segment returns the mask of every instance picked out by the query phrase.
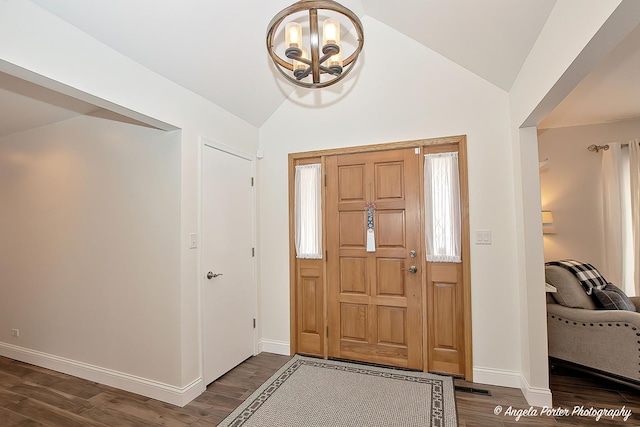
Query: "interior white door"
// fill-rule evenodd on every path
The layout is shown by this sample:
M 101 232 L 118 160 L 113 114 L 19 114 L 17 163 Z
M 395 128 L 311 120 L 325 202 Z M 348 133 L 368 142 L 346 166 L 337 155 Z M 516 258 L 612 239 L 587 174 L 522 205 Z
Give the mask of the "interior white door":
M 204 380 L 207 385 L 254 354 L 254 333 L 255 287 L 252 248 L 253 200 L 251 183 L 252 161 L 216 148 L 205 145 L 203 149 L 202 251 L 203 291 L 203 324 Z

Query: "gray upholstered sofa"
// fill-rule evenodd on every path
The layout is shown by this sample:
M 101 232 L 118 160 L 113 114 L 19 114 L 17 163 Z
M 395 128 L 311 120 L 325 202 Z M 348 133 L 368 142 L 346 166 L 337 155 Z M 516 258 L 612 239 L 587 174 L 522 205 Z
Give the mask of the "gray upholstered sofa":
M 597 374 L 605 374 L 613 378 L 640 385 L 640 312 L 613 310 L 598 310 L 590 296 L 586 294 L 577 278 L 566 269 L 558 266 L 545 266 L 546 281 L 558 290 L 554 293 L 547 294 L 547 314 L 549 357 L 585 367 Z M 640 311 L 640 297 L 630 297 L 636 308 Z

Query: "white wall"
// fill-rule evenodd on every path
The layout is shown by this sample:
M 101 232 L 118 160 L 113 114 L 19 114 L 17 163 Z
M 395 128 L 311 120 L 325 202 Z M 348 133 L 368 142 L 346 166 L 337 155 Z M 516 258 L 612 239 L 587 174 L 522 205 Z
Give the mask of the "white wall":
M 260 264 L 261 308 L 263 316 L 262 334 L 263 340 L 286 344 L 288 340 L 288 292 L 286 184 L 286 154 L 291 152 L 467 133 L 469 148 L 470 210 L 471 231 L 485 228 L 493 230 L 493 246 L 473 246 L 471 255 L 474 375 L 477 381 L 521 387 L 531 404 L 551 405 L 551 396 L 548 386 L 542 233 L 540 219 L 540 190 L 535 127 L 520 129 L 528 118 L 545 113 L 565 96 L 597 60 L 605 55 L 631 24 L 634 3 L 620 0 L 588 1 L 567 0 L 558 2 L 506 100 L 503 92 L 371 18 L 365 18 L 367 38 L 363 68 L 344 85 L 332 90 L 305 96 L 301 91 L 292 95 L 260 130 L 260 144 L 266 155 L 260 163 L 260 246 L 262 257 Z M 608 40 L 606 33 L 589 52 L 589 58 L 577 58 L 621 3 L 628 7 L 618 13 L 616 19 L 632 16 L 622 25 L 613 23 L 606 29 L 615 33 Z M 390 50 L 409 60 L 405 73 L 398 79 L 384 69 Z
M 96 117 L 81 116 L 76 118 L 12 135 L 0 139 L 0 264 L 3 296 L 0 300 L 0 341 L 32 350 L 172 384 L 180 384 L 180 348 L 173 344 L 180 338 L 180 307 L 173 302 L 179 298 L 180 262 L 180 131 L 167 132 Z M 19 338 L 12 337 L 9 331 L 19 328 Z
M 362 20 L 368 34 L 362 67 L 347 78 L 347 85 L 305 96 L 304 92 L 297 93 L 284 103 L 260 129 L 260 143 L 266 157 L 259 161 L 260 209 L 260 271 L 262 336 L 267 342 L 289 343 L 288 213 L 287 206 L 287 153 L 463 134 L 468 135 L 468 144 L 471 230 L 492 229 L 492 246 L 471 246 L 471 270 L 474 367 L 479 370 L 500 369 L 512 374 L 519 370 L 519 350 L 517 301 L 513 231 L 513 195 L 507 94 L 501 90 L 436 53 L 369 17 Z M 390 51 L 408 61 L 406 71 L 391 73 L 387 66 Z M 319 106 L 313 109 L 302 106 L 315 103 Z
M 603 145 L 609 142 L 624 142 L 640 137 L 640 120 L 636 120 L 593 125 L 539 130 L 538 135 L 539 146 L 538 150 L 540 159 L 549 158 L 549 164 L 540 170 L 542 210 L 552 210 L 557 233 L 544 236 L 545 261 L 571 258 L 591 263 L 607 275 L 604 263 L 601 170 L 602 154 L 590 152 L 586 149 L 590 144 Z
M 200 384 L 202 357 L 200 346 L 199 299 L 200 273 L 198 269 L 199 249 L 189 249 L 189 234 L 199 230 L 199 157 L 201 136 L 249 153 L 254 153 L 258 142 L 258 129 L 216 105 L 136 63 L 51 14 L 25 0 L 0 1 L 0 71 L 8 73 L 147 122 L 182 129 L 182 135 L 179 155 L 180 161 L 180 207 L 179 280 L 173 284 L 178 295 L 172 302 L 172 309 L 180 312 L 179 333 L 168 347 L 180 349 L 179 364 L 181 373 L 179 380 L 170 391 L 169 401 L 179 404 L 185 403 L 205 388 Z M 139 372 L 131 372 L 152 383 L 158 378 L 164 378 L 166 366 L 154 363 L 154 355 L 147 351 L 129 355 L 133 358 L 147 358 L 149 365 L 144 370 L 151 373 L 144 378 Z M 129 322 L 137 322 L 138 318 L 130 318 Z

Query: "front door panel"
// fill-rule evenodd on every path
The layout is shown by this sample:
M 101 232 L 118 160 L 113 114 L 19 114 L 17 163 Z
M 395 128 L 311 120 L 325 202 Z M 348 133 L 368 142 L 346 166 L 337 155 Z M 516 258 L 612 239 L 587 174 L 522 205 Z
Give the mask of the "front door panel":
M 420 267 L 420 212 L 418 171 L 420 156 L 410 149 L 331 156 L 327 157 L 327 213 L 329 345 L 329 356 L 339 358 L 418 369 L 422 367 L 421 272 L 409 272 L 410 266 Z M 375 203 L 374 220 L 375 252 L 367 251 L 367 238 L 368 216 L 365 207 L 367 203 Z M 419 254 L 415 257 L 409 257 L 412 250 Z

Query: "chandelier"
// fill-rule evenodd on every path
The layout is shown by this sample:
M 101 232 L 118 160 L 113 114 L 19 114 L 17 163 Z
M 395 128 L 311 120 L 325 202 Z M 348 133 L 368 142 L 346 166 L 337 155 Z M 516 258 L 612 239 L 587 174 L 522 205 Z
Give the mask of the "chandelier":
M 343 79 L 352 69 L 363 47 L 364 39 L 362 24 L 356 15 L 349 9 L 334 1 L 328 0 L 313 1 L 309 0 L 300 0 L 277 14 L 269 24 L 266 39 L 267 49 L 278 70 L 286 79 L 295 84 L 307 88 L 321 88 L 329 86 Z M 357 44 L 346 59 L 341 40 L 341 29 L 347 23 L 346 31 L 354 29 L 357 40 Z M 274 41 L 277 31 L 286 19 L 284 30 L 284 58 L 276 52 Z M 304 16 L 300 16 L 305 12 L 308 13 L 308 36 L 303 30 Z M 322 17 L 322 29 L 318 24 Z

